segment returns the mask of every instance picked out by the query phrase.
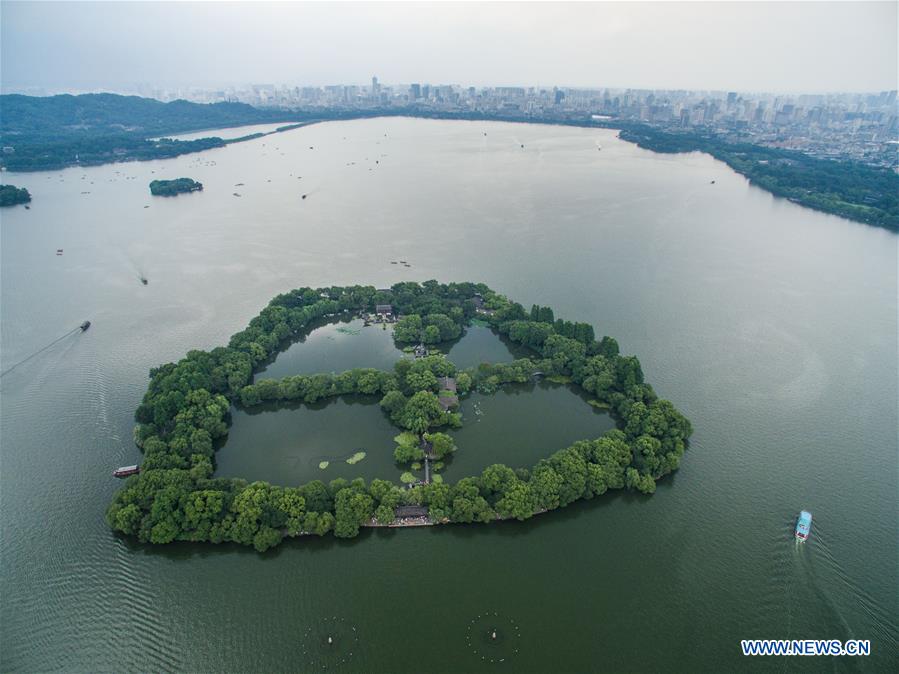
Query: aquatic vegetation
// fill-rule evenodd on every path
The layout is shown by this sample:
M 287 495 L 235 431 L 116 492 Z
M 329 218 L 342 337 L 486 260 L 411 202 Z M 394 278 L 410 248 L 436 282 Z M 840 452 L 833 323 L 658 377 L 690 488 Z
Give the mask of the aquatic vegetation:
M 405 484 L 410 484 L 415 482 L 416 480 L 415 476 L 410 472 L 407 471 L 402 473 L 400 477 L 400 481 Z
M 358 463 L 366 457 L 367 453 L 363 451 L 359 451 L 355 453 L 350 458 L 346 459 L 346 464 L 354 465 Z
M 319 462 L 318 467 L 323 470 L 329 467 L 330 462 L 326 460 L 324 461 Z

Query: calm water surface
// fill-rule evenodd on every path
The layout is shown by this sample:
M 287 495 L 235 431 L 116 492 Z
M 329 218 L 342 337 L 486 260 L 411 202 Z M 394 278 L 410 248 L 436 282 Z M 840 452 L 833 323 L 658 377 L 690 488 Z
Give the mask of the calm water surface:
M 470 652 L 466 629 L 488 610 L 519 626 L 521 646 L 504 667 L 510 671 L 892 671 L 897 663 L 897 240 L 894 234 L 804 209 L 770 196 L 706 155 L 660 156 L 615 139 L 615 132 L 542 126 L 391 119 L 322 124 L 173 160 L 5 176 L 34 194 L 31 208 L 4 209 L 0 232 L 3 369 L 90 318 L 92 329 L 63 341 L 2 378 L 0 667 L 5 671 L 313 671 L 328 655 L 307 636 L 329 625 L 359 638 L 352 657 L 329 671 L 400 672 L 478 672 L 496 669 Z M 156 549 L 116 537 L 104 526 L 103 511 L 118 485 L 110 470 L 141 459 L 131 440 L 132 417 L 153 366 L 225 343 L 277 293 L 299 286 L 428 280 L 482 280 L 519 301 L 553 306 L 558 316 L 590 322 L 640 358 L 648 380 L 690 417 L 696 430 L 681 469 L 650 498 L 616 493 L 520 524 L 367 532 L 354 541 L 292 541 L 265 555 L 232 546 L 177 545 Z M 318 471 L 316 456 L 350 454 L 357 444 L 372 449 L 356 474 L 398 473 L 385 456 L 393 431 L 373 405 L 342 400 L 322 407 L 235 415 L 231 436 L 219 454 L 220 473 L 296 481 Z M 488 457 L 532 460 L 541 446 L 606 429 L 609 420 L 565 389 L 541 388 L 465 401 L 466 422 L 447 478 L 479 468 Z M 338 333 L 334 327 L 285 351 L 260 377 L 388 363 L 400 356 L 386 335 Z M 750 660 L 740 656 L 740 638 L 871 638 L 871 658 Z M 488 330 L 469 350 L 464 337 L 450 354 L 461 366 L 513 356 Z M 168 199 L 149 196 L 149 180 L 183 176 L 204 182 L 204 192 Z M 812 538 L 800 547 L 790 538 L 796 515 L 803 507 L 815 513 Z M 363 346 L 343 348 L 343 340 L 367 340 Z

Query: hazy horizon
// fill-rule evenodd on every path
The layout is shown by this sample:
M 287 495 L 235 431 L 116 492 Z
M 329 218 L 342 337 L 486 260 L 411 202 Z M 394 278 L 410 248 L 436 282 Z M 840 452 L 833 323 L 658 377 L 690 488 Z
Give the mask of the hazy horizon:
M 329 84 L 369 84 L 372 74 L 388 85 L 421 82 L 482 86 L 545 86 L 785 93 L 860 93 L 897 89 L 897 2 L 819 2 L 755 3 L 715 2 L 559 3 L 130 3 L 2 1 L 1 85 L 4 92 L 135 91 L 138 87 L 179 88 L 218 88 L 256 83 L 319 86 Z

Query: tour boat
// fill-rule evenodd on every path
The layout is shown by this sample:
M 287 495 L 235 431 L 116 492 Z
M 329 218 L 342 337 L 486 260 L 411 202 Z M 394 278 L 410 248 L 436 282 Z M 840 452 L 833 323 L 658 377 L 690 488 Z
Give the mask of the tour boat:
M 138 465 L 131 465 L 118 468 L 113 473 L 114 477 L 121 478 L 128 477 L 135 474 L 139 473 L 140 469 Z
M 797 539 L 804 541 L 809 537 L 812 520 L 812 515 L 807 511 L 801 511 L 795 529 L 795 535 Z
M 81 331 L 85 331 L 91 326 L 91 322 L 86 320 L 80 326 Z

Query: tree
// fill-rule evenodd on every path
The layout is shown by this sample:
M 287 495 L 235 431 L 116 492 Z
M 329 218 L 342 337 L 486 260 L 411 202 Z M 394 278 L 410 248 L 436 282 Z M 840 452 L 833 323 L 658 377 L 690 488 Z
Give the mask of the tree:
M 562 479 L 559 488 L 559 505 L 564 506 L 583 497 L 585 493 L 587 474 L 586 461 L 576 447 L 568 447 L 553 454 L 548 461 L 555 471 Z
M 305 517 L 305 499 L 301 494 L 301 490 L 293 488 L 285 488 L 281 493 L 276 503 L 276 507 L 280 515 L 279 519 L 283 520 L 282 526 L 286 527 L 288 534 L 293 536 L 298 534 L 302 530 Z
M 313 480 L 299 488 L 301 494 L 304 499 L 306 510 L 313 511 L 321 513 L 333 510 L 333 502 L 332 497 L 326 485 L 321 480 Z
M 434 344 L 442 341 L 440 331 L 438 327 L 433 325 L 428 325 L 423 331 L 421 340 L 426 344 Z
M 436 391 L 438 386 L 437 377 L 428 369 L 423 371 L 410 371 L 405 379 L 405 383 L 410 392 L 424 391 L 427 390 Z
M 423 433 L 433 424 L 441 420 L 443 416 L 443 412 L 436 395 L 428 391 L 418 391 L 408 401 L 401 415 L 402 426 L 417 433 Z
M 395 341 L 399 343 L 415 343 L 420 341 L 422 330 L 422 321 L 421 316 L 414 314 L 407 315 L 402 318 L 395 324 L 393 333 Z
M 454 441 L 451 436 L 443 433 L 425 433 L 424 439 L 431 443 L 432 447 L 431 451 L 437 459 L 442 459 L 448 454 L 454 452 L 456 448 Z
M 387 525 L 392 523 L 395 519 L 395 513 L 394 508 L 384 504 L 382 504 L 375 510 L 375 517 L 380 524 Z
M 225 493 L 217 490 L 198 490 L 187 495 L 183 501 L 184 521 L 183 525 L 184 531 L 191 534 L 189 539 L 198 541 L 207 540 L 214 525 L 220 518 L 224 509 Z
M 474 519 L 474 505 L 471 499 L 459 496 L 454 499 L 452 503 L 452 508 L 450 512 L 450 519 L 455 522 L 464 523 L 471 523 Z
M 18 188 L 12 185 L 0 185 L 0 207 L 4 207 L 31 202 L 31 197 L 29 191 L 25 188 Z
M 372 518 L 374 508 L 372 498 L 366 493 L 358 491 L 352 488 L 346 488 L 338 492 L 335 499 L 335 523 L 334 530 L 335 536 L 343 538 L 350 538 L 358 535 L 360 525 Z
M 551 510 L 560 506 L 560 495 L 563 479 L 551 466 L 544 464 L 538 466 L 533 473 L 530 482 L 531 489 L 536 502 L 536 507 L 540 509 Z
M 424 458 L 424 452 L 418 445 L 398 445 L 394 451 L 394 460 L 400 464 L 410 463 L 414 461 L 418 461 Z
M 488 494 L 503 494 L 517 481 L 517 477 L 512 469 L 502 464 L 493 464 L 485 469 L 482 474 L 481 482 Z
M 598 354 L 603 356 L 608 359 L 614 361 L 619 354 L 619 346 L 617 340 L 611 337 L 604 336 L 598 346 Z
M 270 548 L 279 544 L 282 539 L 282 535 L 280 531 L 268 526 L 262 526 L 253 539 L 253 547 L 259 552 L 263 552 Z
M 496 504 L 497 511 L 502 517 L 506 518 L 513 517 L 519 520 L 525 520 L 529 518 L 533 515 L 535 507 L 535 499 L 529 485 L 516 480 L 509 485 L 503 496 Z
M 656 486 L 655 480 L 649 475 L 641 475 L 635 468 L 631 467 L 626 470 L 625 486 L 631 490 L 636 490 L 646 494 L 650 494 L 654 493 Z
M 138 531 L 143 515 L 142 511 L 137 505 L 132 503 L 127 505 L 120 509 L 116 510 L 112 520 L 111 526 L 115 529 L 126 534 L 134 534 Z
M 400 412 L 405 408 L 407 400 L 405 396 L 399 390 L 394 390 L 389 392 L 380 400 L 380 406 L 392 417 Z
M 152 527 L 150 538 L 150 542 L 156 544 L 165 544 L 174 540 L 178 533 L 178 527 L 173 518 L 166 518 Z
M 439 313 L 433 313 L 426 316 L 424 322 L 426 326 L 425 331 L 425 343 L 433 343 L 452 340 L 460 336 L 461 332 L 461 325 L 456 321 L 461 321 L 463 317 L 460 312 L 456 312 L 457 320 L 455 321 L 445 314 Z M 430 339 L 428 335 L 436 336 L 436 339 Z
M 468 373 L 464 372 L 457 373 L 456 379 L 457 391 L 461 394 L 467 393 L 471 389 L 472 383 L 472 378 Z

